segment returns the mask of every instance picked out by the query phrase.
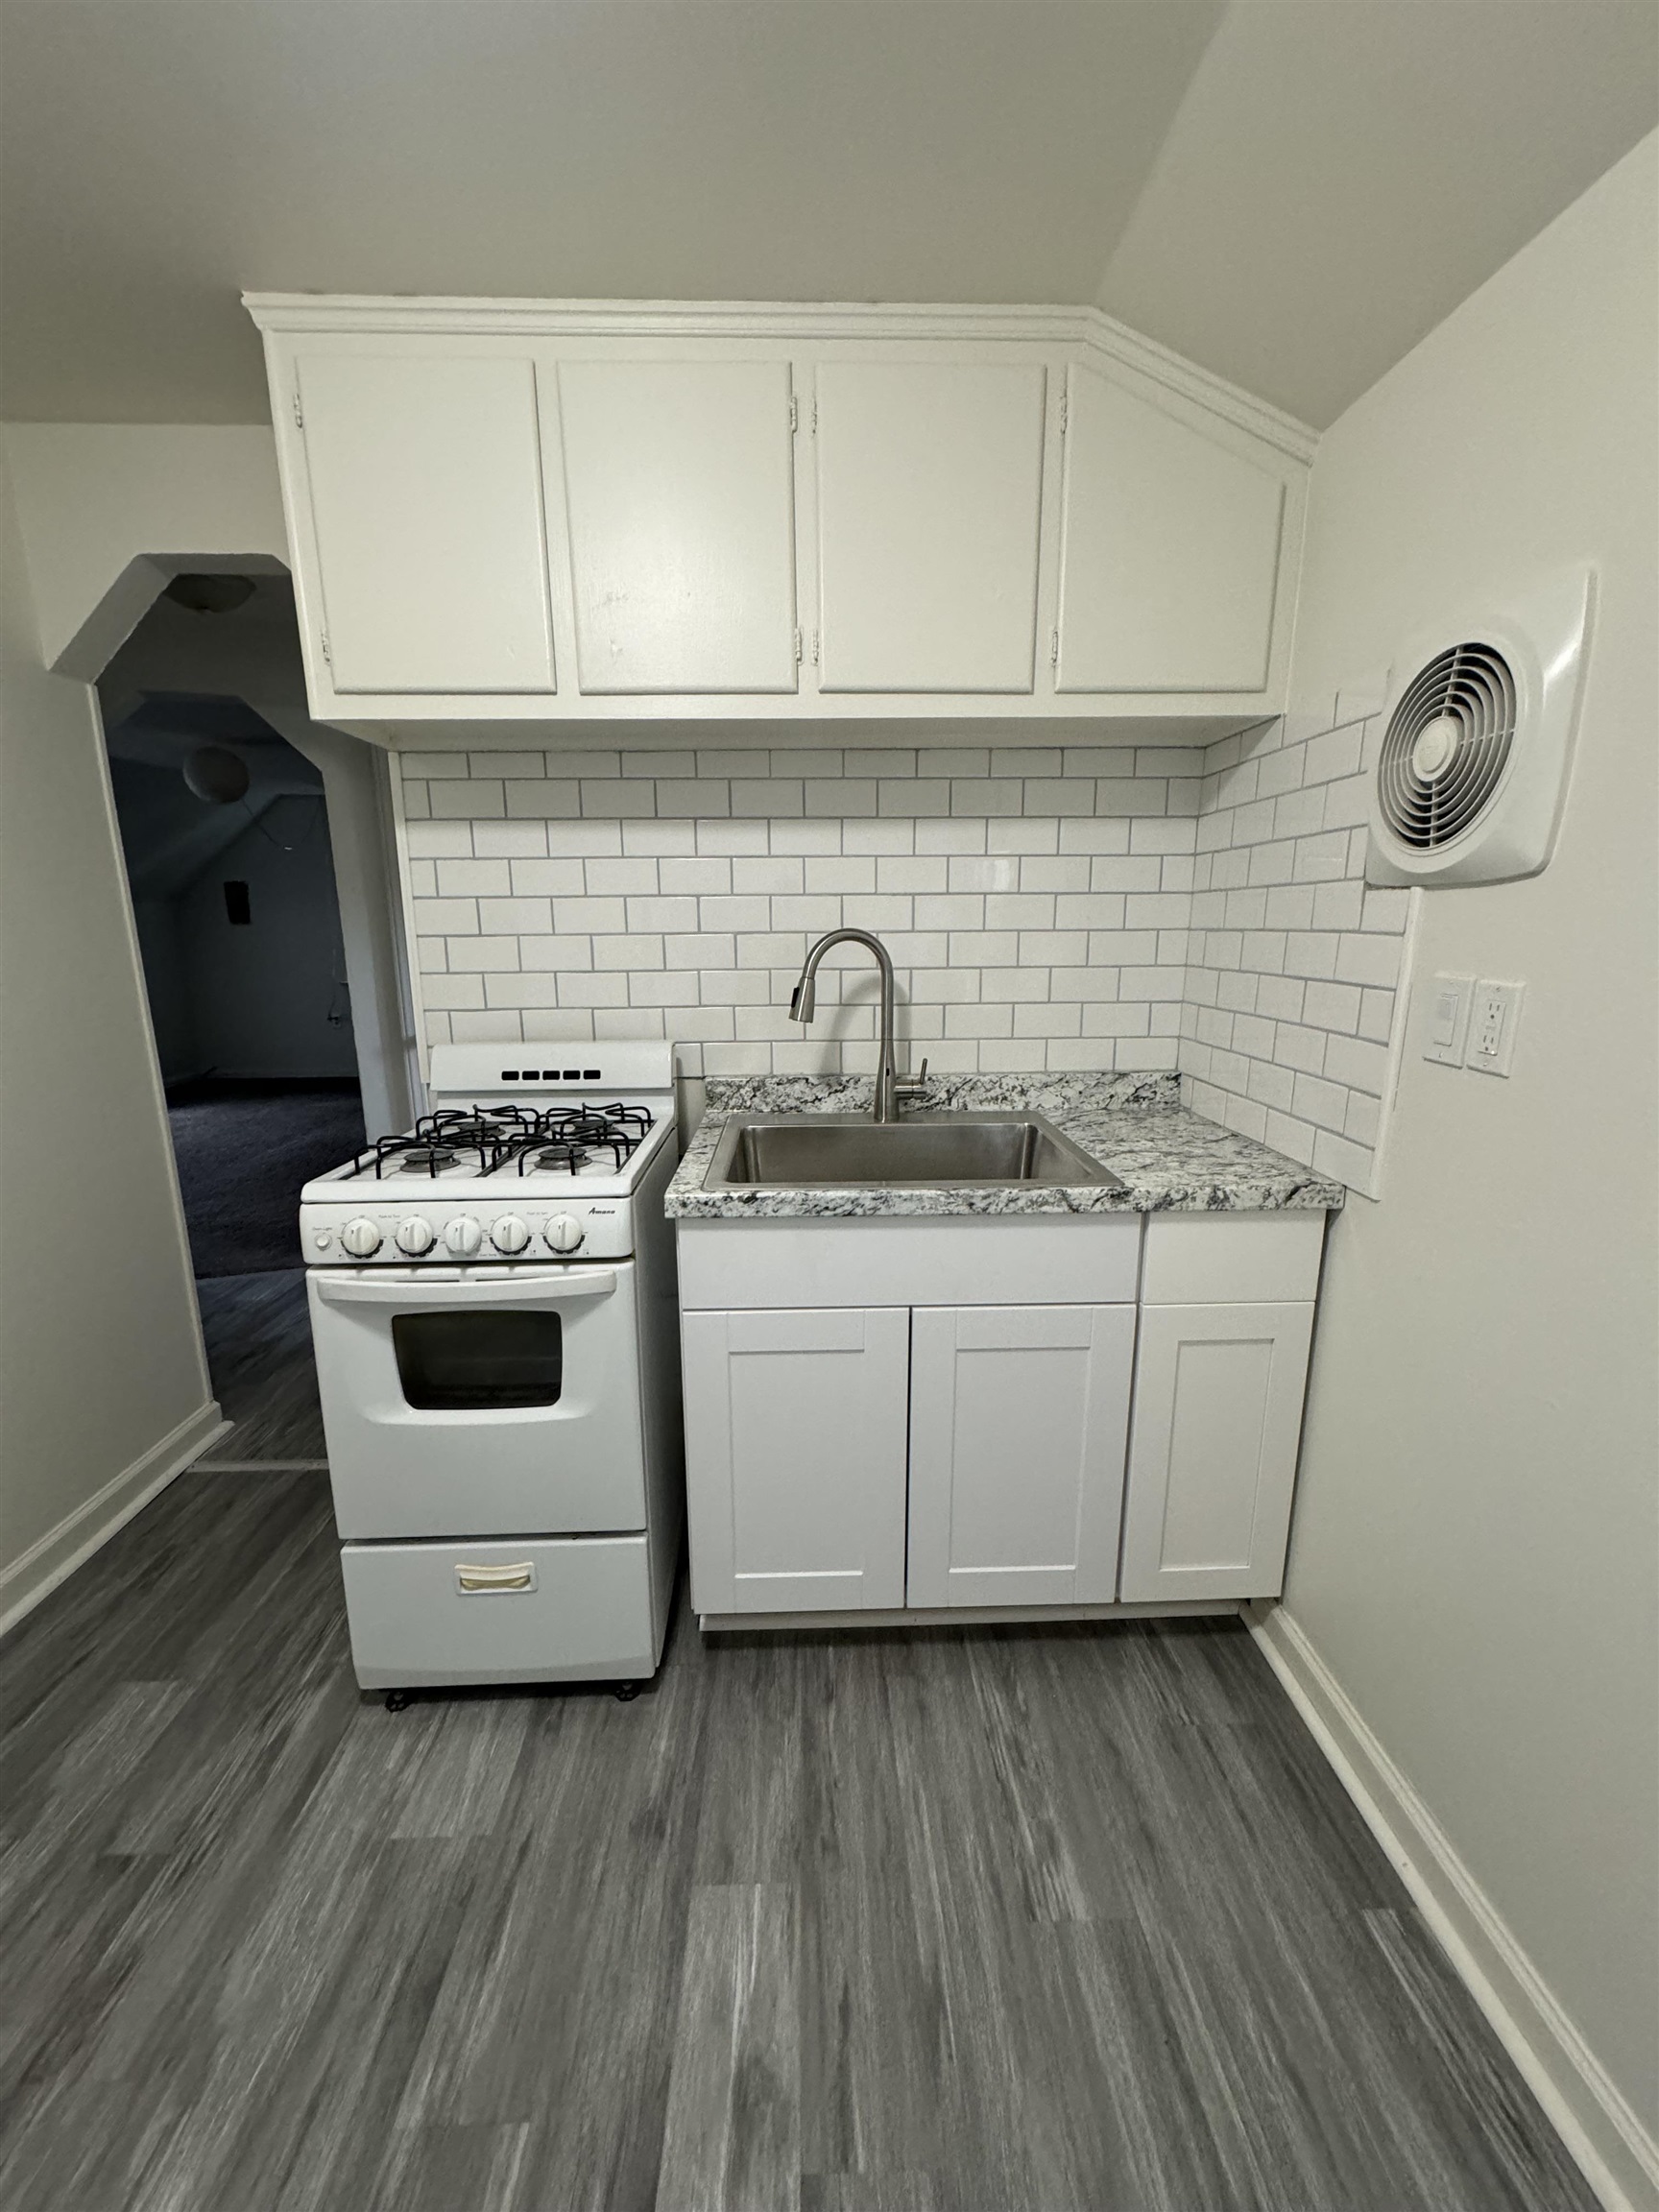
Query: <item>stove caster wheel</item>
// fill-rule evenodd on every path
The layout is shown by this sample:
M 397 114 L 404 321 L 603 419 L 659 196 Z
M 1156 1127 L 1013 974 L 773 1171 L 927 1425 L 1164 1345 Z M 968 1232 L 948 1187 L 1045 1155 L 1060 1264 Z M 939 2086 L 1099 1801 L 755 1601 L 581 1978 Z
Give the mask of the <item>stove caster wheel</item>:
M 411 1704 L 412 1695 L 408 1690 L 394 1689 L 386 1692 L 384 1699 L 385 1709 L 390 1713 L 400 1713 Z
M 622 1682 L 615 1685 L 614 1694 L 617 1700 L 623 1702 L 632 1702 L 638 1696 L 640 1685 L 637 1682 Z

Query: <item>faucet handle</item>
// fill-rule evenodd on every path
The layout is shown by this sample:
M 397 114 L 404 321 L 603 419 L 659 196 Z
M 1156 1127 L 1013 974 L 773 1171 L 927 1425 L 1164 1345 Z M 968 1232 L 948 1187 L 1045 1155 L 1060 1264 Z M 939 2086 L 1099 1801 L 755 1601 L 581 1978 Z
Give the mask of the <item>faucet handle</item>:
M 912 1098 L 920 1096 L 924 1092 L 927 1076 L 928 1059 L 925 1054 L 919 1072 L 915 1075 L 897 1078 L 895 1085 L 896 1095 L 901 1098 Z

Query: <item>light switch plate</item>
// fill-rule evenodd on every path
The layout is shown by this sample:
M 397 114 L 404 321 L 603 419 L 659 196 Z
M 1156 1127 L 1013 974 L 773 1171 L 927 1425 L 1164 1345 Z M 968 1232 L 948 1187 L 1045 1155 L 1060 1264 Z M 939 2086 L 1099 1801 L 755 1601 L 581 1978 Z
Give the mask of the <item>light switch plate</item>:
M 1506 1077 L 1511 1069 L 1525 985 L 1482 980 L 1475 985 L 1468 1028 L 1466 1063 L 1473 1070 Z
M 1463 1066 L 1476 984 L 1474 976 L 1437 974 L 1431 979 L 1425 1013 L 1424 1059 L 1451 1067 Z

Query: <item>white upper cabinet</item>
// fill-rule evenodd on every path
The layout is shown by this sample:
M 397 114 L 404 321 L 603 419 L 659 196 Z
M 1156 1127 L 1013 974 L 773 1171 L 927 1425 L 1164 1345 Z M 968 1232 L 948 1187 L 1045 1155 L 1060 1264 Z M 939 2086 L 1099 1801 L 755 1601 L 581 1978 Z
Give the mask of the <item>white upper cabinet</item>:
M 1040 362 L 823 361 L 816 373 L 815 435 L 820 617 L 819 689 L 829 692 L 1029 694 L 1034 679 L 1046 371 Z
M 1082 365 L 1069 370 L 1055 685 L 1060 692 L 1203 693 L 1261 691 L 1268 678 L 1286 498 L 1283 466 L 1264 466 L 1211 434 Z
M 1262 720 L 1283 707 L 1312 434 L 1086 308 L 973 308 L 386 301 L 251 298 L 265 342 L 312 712 L 365 731 L 450 723 L 466 744 L 483 724 L 823 723 L 1000 722 L 1008 743 L 1031 721 L 1089 743 L 1101 723 L 1160 724 L 1174 741 L 1205 742 Z
M 534 366 L 531 360 L 426 345 L 411 349 L 302 351 L 295 362 L 293 411 L 301 433 L 308 497 L 300 519 L 306 528 L 295 550 L 302 589 L 309 582 L 315 600 L 307 644 L 324 655 L 334 691 L 343 694 L 481 695 L 552 693 L 555 681 Z
M 796 689 L 794 469 L 789 362 L 674 359 L 562 361 L 554 368 L 579 685 L 584 694 L 781 693 Z

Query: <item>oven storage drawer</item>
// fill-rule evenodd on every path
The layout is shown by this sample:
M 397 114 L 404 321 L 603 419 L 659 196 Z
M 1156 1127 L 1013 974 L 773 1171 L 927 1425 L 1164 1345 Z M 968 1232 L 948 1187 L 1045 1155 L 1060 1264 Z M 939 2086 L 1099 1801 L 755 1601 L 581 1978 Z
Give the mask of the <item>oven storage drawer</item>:
M 464 1539 L 411 1543 L 347 1543 L 342 1557 L 354 1668 L 363 1688 L 645 1678 L 654 1672 L 657 1659 L 646 1536 L 635 1535 L 479 1542 Z

